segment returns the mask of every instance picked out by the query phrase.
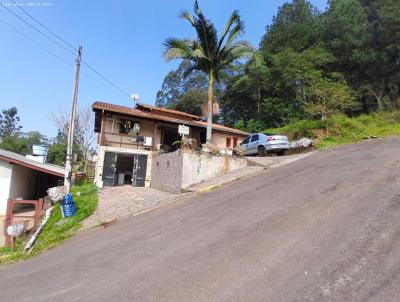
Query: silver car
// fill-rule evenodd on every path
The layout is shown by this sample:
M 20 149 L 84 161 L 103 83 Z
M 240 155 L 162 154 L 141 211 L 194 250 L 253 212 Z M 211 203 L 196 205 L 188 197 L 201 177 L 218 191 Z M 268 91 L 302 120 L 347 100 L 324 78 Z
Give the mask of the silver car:
M 282 135 L 266 134 L 261 133 L 257 133 L 251 135 L 247 137 L 242 141 L 241 146 L 245 149 L 244 154 L 249 155 L 257 154 L 260 156 L 265 156 L 268 152 L 275 153 L 278 155 L 284 155 L 285 151 L 289 149 L 289 142 L 287 137 Z

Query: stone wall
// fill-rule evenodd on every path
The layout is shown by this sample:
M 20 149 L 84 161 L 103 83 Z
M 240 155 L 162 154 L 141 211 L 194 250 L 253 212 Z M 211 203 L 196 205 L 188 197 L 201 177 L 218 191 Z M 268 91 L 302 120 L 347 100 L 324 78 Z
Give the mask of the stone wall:
M 153 157 L 152 163 L 151 174 L 151 187 L 161 190 L 174 193 L 180 193 L 182 186 L 182 176 L 183 158 L 183 154 L 180 150 L 175 152 L 165 153 Z
M 190 186 L 201 182 L 207 179 L 225 174 L 231 171 L 242 168 L 248 166 L 248 162 L 245 158 L 233 156 L 214 156 L 206 154 L 187 153 L 183 153 L 182 183 L 182 188 L 186 188 Z

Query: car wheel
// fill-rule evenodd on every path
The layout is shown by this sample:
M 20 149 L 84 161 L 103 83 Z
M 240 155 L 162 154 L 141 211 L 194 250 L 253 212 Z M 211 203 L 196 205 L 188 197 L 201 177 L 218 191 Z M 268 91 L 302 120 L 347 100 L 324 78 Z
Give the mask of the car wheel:
M 267 152 L 264 146 L 259 146 L 258 149 L 258 154 L 261 158 L 262 157 L 266 156 Z
M 279 156 L 283 156 L 285 154 L 285 150 L 281 150 L 275 153 Z

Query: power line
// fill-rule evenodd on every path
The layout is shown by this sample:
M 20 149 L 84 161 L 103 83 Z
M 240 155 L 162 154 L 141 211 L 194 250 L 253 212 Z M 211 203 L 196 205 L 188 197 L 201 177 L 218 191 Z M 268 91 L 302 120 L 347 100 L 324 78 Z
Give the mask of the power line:
M 6 6 L 2 3 L 0 1 L 0 5 L 7 10 L 16 17 L 23 22 L 33 29 L 38 32 L 49 40 L 56 44 L 58 46 L 65 50 L 74 56 L 76 55 L 73 52 L 62 45 L 47 35 L 27 21 L 11 10 Z
M 1 7 L 2 6 L 19 19 L 32 28 L 54 43 L 68 52 L 74 56 L 76 54 L 70 50 L 59 43 L 44 33 L 39 29 L 11 10 L 0 2 Z M 13 0 L 11 1 L 28 16 L 38 24 L 41 26 L 55 37 L 76 51 L 78 50 L 75 47 L 53 31 L 45 25 L 31 15 L 24 9 Z M 126 96 L 130 97 L 130 94 L 122 89 L 110 80 L 108 79 L 88 63 L 82 59 L 82 63 L 89 69 L 96 74 L 111 86 L 118 91 Z
M 34 43 L 42 49 L 59 60 L 65 64 L 69 65 L 67 66 L 72 66 L 72 64 L 71 64 L 62 58 L 45 47 L 36 41 L 34 40 L 24 33 L 20 31 L 16 28 L 14 27 L 4 20 L 0 18 L 0 22 L 7 26 L 9 28 L 21 35 L 25 38 Z
M 93 68 L 93 67 L 89 65 L 86 61 L 82 60 L 82 63 L 87 67 L 93 72 L 95 73 L 110 85 L 116 89 L 121 93 L 129 97 L 130 97 L 130 94 L 122 89 L 120 88 L 112 82 L 106 78 L 100 73 Z
M 77 48 L 72 45 L 58 35 L 53 31 L 38 20 L 26 11 L 23 7 L 13 0 L 11 0 L 21 11 L 37 23 L 49 32 L 55 37 L 70 47 L 75 51 L 78 51 Z

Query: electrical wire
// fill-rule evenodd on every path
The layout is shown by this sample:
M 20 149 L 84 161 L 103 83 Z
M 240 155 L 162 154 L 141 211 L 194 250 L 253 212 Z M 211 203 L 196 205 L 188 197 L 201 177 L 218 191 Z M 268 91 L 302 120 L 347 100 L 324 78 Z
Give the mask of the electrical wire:
M 99 72 L 96 70 L 85 61 L 83 60 L 81 60 L 84 65 L 89 69 L 96 74 L 110 85 L 116 89 L 121 93 L 130 98 L 131 97 L 129 93 L 120 88 L 112 82 L 105 77 Z
M 33 25 L 17 14 L 11 10 L 0 1 L 0 5 L 7 10 L 16 17 L 30 27 L 55 44 L 74 56 L 75 56 L 75 53 L 58 42 Z M 75 47 L 64 39 L 59 35 L 38 20 L 31 15 L 17 3 L 13 0 L 12 1 L 15 5 L 29 17 L 59 40 L 74 50 L 77 51 Z M 106 82 L 115 89 L 124 95 L 130 97 L 130 94 L 118 86 L 98 71 L 88 63 L 85 60 L 81 59 L 81 62 L 89 69 Z M 19 31 L 14 28 L 13 29 L 27 38 L 27 35 L 26 35 Z M 59 58 L 58 56 L 52 53 L 52 54 Z M 33 41 L 33 39 L 29 39 Z
M 20 5 L 15 1 L 13 0 L 11 0 L 21 11 L 38 24 L 53 35 L 55 37 L 70 47 L 75 51 L 78 51 L 77 48 L 72 45 L 57 34 L 34 17 L 30 14 Z
M 44 46 L 30 37 L 24 33 L 20 31 L 16 28 L 14 27 L 4 20 L 0 18 L 0 22 L 2 23 L 6 26 L 19 34 L 28 40 L 32 42 L 45 51 L 49 54 L 53 56 L 62 62 L 69 66 L 72 66 L 72 64 L 68 62 L 53 52 L 48 49 Z
M 49 40 L 54 43 L 58 46 L 65 50 L 74 56 L 75 56 L 75 53 L 65 47 L 56 41 L 52 38 L 47 35 L 30 23 L 11 10 L 6 6 L 2 3 L 0 1 L 0 5 L 16 17 L 30 27 L 45 37 Z

